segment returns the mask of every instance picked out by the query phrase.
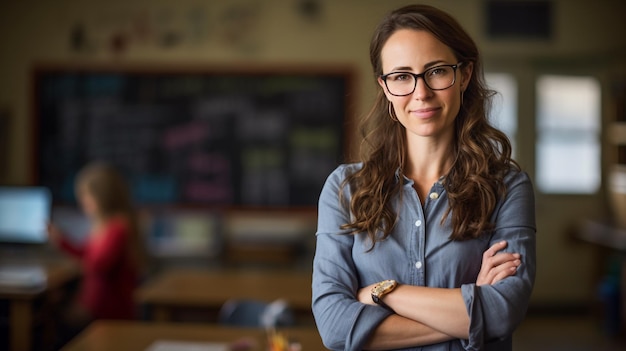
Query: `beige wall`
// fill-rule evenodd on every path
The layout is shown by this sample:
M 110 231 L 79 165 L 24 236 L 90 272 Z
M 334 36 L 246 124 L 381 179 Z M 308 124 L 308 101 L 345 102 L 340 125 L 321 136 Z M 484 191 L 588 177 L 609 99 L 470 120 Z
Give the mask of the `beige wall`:
M 124 0 L 94 1 L 68 0 L 46 1 L 27 0 L 0 2 L 0 108 L 10 111 L 10 128 L 6 164 L 0 166 L 0 184 L 28 184 L 33 170 L 32 154 L 34 145 L 32 135 L 29 75 L 34 63 L 59 62 L 123 64 L 159 64 L 171 66 L 228 64 L 243 65 L 299 65 L 336 64 L 353 66 L 357 76 L 355 110 L 357 115 L 365 114 L 375 90 L 371 77 L 367 53 L 369 38 L 375 25 L 386 11 L 411 1 L 353 0 L 320 0 L 319 18 L 309 18 L 298 11 L 297 0 L 174 1 Z M 533 82 L 536 74 L 569 69 L 599 76 L 605 88 L 613 71 L 625 70 L 626 52 L 626 20 L 626 2 L 618 0 L 554 0 L 554 38 L 548 42 L 521 40 L 497 41 L 486 38 L 483 31 L 484 17 L 482 0 L 425 1 L 452 12 L 480 44 L 488 69 L 511 72 L 518 78 L 520 86 L 520 120 L 518 142 L 520 163 L 532 174 L 534 170 L 534 113 Z M 567 240 L 566 230 L 580 217 L 601 215 L 604 208 L 603 196 L 556 198 L 538 194 L 538 232 L 539 270 L 534 300 L 539 303 L 580 302 L 592 297 L 593 254 L 589 246 Z M 87 47 L 79 51 L 70 49 L 70 31 L 79 22 L 87 31 Z M 117 33 L 130 33 L 127 49 L 117 54 L 111 50 L 110 40 Z M 180 37 L 180 43 L 167 47 L 158 43 L 164 32 Z M 142 37 L 133 24 L 148 23 L 148 34 Z

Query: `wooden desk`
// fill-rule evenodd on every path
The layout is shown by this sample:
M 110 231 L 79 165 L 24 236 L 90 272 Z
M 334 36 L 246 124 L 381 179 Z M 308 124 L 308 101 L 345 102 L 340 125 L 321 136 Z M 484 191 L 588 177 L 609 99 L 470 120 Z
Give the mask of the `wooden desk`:
M 249 338 L 256 341 L 256 346 L 251 350 L 266 350 L 266 335 L 263 329 L 237 328 L 229 328 L 206 324 L 133 322 L 127 321 L 95 321 L 61 350 L 64 351 L 144 351 L 156 340 L 229 343 L 245 338 Z M 303 327 L 301 328 L 287 328 L 278 330 L 291 340 L 299 342 L 302 346 L 303 351 L 312 350 L 326 350 L 315 327 Z
M 9 301 L 8 321 L 9 319 L 9 349 L 15 351 L 32 351 L 34 315 L 33 305 L 36 300 L 55 290 L 61 289 L 72 280 L 78 278 L 80 273 L 79 266 L 72 261 L 59 259 L 50 261 L 45 260 L 33 262 L 0 261 L 0 269 L 10 267 L 14 267 L 23 264 L 33 268 L 40 267 L 45 277 L 45 282 L 42 286 L 26 287 L 6 286 L 0 285 L 0 299 Z
M 311 272 L 263 270 L 208 270 L 174 269 L 166 271 L 139 288 L 136 294 L 136 299 L 138 303 L 150 306 L 153 311 L 153 319 L 160 321 L 167 321 L 171 319 L 171 311 L 176 308 L 203 308 L 217 310 L 227 301 L 231 299 L 253 299 L 270 302 L 280 298 L 285 299 L 296 312 L 311 315 Z

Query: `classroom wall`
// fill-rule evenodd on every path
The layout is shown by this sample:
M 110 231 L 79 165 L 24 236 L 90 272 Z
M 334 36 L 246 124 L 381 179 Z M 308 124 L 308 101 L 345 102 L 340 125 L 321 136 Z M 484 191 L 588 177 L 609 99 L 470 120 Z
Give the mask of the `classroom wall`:
M 229 1 L 129 1 L 67 0 L 52 2 L 29 0 L 17 3 L 2 2 L 0 52 L 2 59 L 0 90 L 0 109 L 8 111 L 11 132 L 7 165 L 0 174 L 0 181 L 11 183 L 26 183 L 32 178 L 31 143 L 29 72 L 33 64 L 45 62 L 103 62 L 117 64 L 131 63 L 176 65 L 249 64 L 348 64 L 354 66 L 358 74 L 356 115 L 365 113 L 376 88 L 371 76 L 367 52 L 370 35 L 377 22 L 386 11 L 411 1 L 344 0 L 340 1 L 307 1 L 319 5 L 317 12 L 303 9 L 304 0 L 282 1 L 278 0 L 264 1 L 247 0 Z M 477 41 L 488 67 L 500 67 L 510 61 L 521 67 L 531 62 L 580 59 L 623 58 L 626 38 L 622 35 L 626 26 L 621 18 L 626 5 L 618 0 L 602 0 L 591 2 L 584 0 L 554 1 L 554 39 L 550 41 L 524 40 L 490 40 L 484 35 L 484 1 L 441 0 L 423 2 L 437 5 L 455 15 Z M 75 44 L 78 27 L 84 28 L 82 44 Z
M 357 117 L 367 112 L 376 90 L 369 66 L 368 45 L 373 28 L 385 12 L 412 1 L 348 0 L 269 0 L 265 1 L 243 0 L 228 1 L 70 0 L 0 2 L 0 117 L 9 137 L 0 145 L 0 163 L 0 184 L 28 184 L 32 182 L 34 141 L 31 114 L 30 71 L 34 64 L 50 62 L 101 63 L 112 65 L 143 64 L 172 66 L 231 65 L 348 65 L 354 68 L 356 75 L 354 110 Z M 532 174 L 534 166 L 533 78 L 535 74 L 567 66 L 597 75 L 606 83 L 612 72 L 625 70 L 626 54 L 626 26 L 622 16 L 626 13 L 626 2 L 618 0 L 554 0 L 554 36 L 552 40 L 493 40 L 485 35 L 484 0 L 441 0 L 422 2 L 437 5 L 457 17 L 482 48 L 487 69 L 513 72 L 520 82 L 519 162 Z M 580 302 L 592 298 L 595 260 L 592 247 L 569 240 L 567 230 L 579 216 L 600 216 L 606 209 L 604 195 L 572 199 L 538 196 L 538 232 L 539 271 L 533 300 L 538 303 Z

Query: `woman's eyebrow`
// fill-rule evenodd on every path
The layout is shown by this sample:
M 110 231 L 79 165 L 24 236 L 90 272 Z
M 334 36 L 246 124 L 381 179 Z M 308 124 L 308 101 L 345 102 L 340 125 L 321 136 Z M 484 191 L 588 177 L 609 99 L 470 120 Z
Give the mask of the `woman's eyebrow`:
M 399 67 L 394 67 L 391 71 L 391 72 L 400 71 L 413 71 L 413 69 L 411 67 L 407 66 L 401 66 Z
M 442 60 L 434 60 L 436 61 L 432 61 L 424 65 L 424 69 L 428 69 L 429 68 L 437 65 L 446 64 L 446 61 Z
M 446 61 L 442 60 L 436 60 L 427 63 L 423 66 L 424 70 L 425 70 L 431 67 L 442 64 L 446 64 Z M 394 67 L 391 71 L 391 72 L 400 71 L 413 71 L 413 68 L 409 66 L 401 66 L 397 67 Z

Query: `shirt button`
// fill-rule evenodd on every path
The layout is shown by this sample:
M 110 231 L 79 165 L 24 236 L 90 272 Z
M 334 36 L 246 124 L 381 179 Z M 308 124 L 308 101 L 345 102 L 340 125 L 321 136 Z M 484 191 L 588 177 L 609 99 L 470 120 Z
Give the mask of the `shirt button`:
M 417 220 L 415 223 L 415 226 L 419 227 L 420 225 L 421 227 L 422 221 L 421 220 Z
M 417 261 L 415 264 L 415 266 L 417 269 L 421 269 L 422 267 L 422 263 L 421 261 Z
M 431 193 L 430 193 L 429 197 L 431 198 L 429 199 L 436 200 L 439 196 L 439 194 L 435 192 Z

